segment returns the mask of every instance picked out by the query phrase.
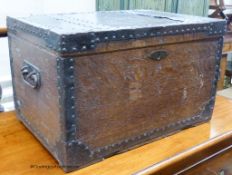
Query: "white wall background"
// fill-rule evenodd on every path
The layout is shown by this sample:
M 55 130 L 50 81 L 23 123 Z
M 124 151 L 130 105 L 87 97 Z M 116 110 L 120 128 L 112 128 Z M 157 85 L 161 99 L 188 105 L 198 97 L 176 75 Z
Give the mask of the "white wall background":
M 0 12 L 1 24 L 5 23 L 4 17 L 8 15 L 14 15 L 22 16 L 30 14 L 53 13 L 68 12 L 74 12 L 91 11 L 95 11 L 96 7 L 96 3 L 94 2 L 97 0 L 0 0 Z
M 72 12 L 95 11 L 96 7 L 95 2 L 97 0 L 0 0 L 0 27 L 6 26 L 6 16 L 26 16 L 32 14 L 66 13 Z M 3 98 L 0 102 L 3 106 L 5 111 L 9 111 L 14 109 L 13 99 L 12 94 L 11 75 L 9 58 L 8 45 L 7 38 L 0 38 L 0 83 L 3 87 Z
M 231 6 L 232 0 L 224 0 L 225 5 L 226 4 L 230 4 Z
M 76 12 L 91 11 L 95 11 L 96 7 L 96 3 L 94 2 L 97 0 L 0 0 L 0 27 L 5 26 L 6 24 L 5 20 L 7 15 L 8 16 L 26 16 L 30 14 L 39 14 L 44 13 L 48 14 L 51 13 Z M 5 38 L 0 38 L 0 83 L 2 79 L 9 79 L 10 75 L 10 68 L 9 63 L 8 48 L 7 39 Z

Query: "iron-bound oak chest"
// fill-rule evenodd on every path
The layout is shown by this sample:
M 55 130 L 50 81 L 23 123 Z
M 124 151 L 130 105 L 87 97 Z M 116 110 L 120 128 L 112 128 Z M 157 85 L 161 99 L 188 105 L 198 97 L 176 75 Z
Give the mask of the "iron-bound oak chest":
M 149 142 L 154 139 L 162 137 L 186 128 L 209 120 L 213 110 L 215 98 L 216 86 L 219 74 L 219 67 L 225 26 L 225 22 L 221 20 L 142 10 L 124 11 L 41 15 L 18 18 L 8 17 L 7 21 L 14 90 L 15 104 L 19 119 L 26 125 L 67 171 L 74 170 L 139 145 Z

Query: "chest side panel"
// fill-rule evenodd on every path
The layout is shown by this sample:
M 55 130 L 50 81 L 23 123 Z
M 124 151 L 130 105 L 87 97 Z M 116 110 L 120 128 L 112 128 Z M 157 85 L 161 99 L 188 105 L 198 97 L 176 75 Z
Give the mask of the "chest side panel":
M 14 35 L 10 35 L 9 37 L 11 58 L 13 75 L 13 81 L 16 104 L 16 108 L 18 112 L 20 118 L 46 146 L 48 146 L 50 150 L 53 148 L 60 139 L 61 131 L 59 107 L 58 99 L 57 84 L 56 57 L 45 50 L 17 37 Z M 23 80 L 22 69 L 26 64 L 30 64 L 39 72 L 41 79 L 40 83 L 40 87 L 34 89 Z
M 76 83 L 76 109 L 78 116 L 78 138 L 92 149 L 119 142 L 128 138 L 132 138 L 155 129 L 159 130 L 164 126 L 177 123 L 177 121 L 185 120 L 194 116 L 200 116 L 211 99 L 212 93 L 212 86 L 215 75 L 215 56 L 218 43 L 216 39 L 207 41 L 201 41 L 145 48 L 87 56 L 76 58 L 76 67 L 75 71 Z M 167 57 L 158 61 L 150 59 L 149 56 L 156 51 L 166 51 Z

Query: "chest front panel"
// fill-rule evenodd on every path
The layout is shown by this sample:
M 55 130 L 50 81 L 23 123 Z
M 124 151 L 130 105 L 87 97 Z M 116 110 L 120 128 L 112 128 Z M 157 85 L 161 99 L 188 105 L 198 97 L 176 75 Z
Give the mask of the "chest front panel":
M 215 38 L 214 40 L 200 41 L 182 43 L 128 50 L 81 57 L 75 58 L 76 97 L 77 99 L 75 105 L 78 118 L 77 122 L 78 128 L 78 138 L 92 149 L 120 142 L 128 138 L 133 138 L 145 133 L 182 120 L 186 120 L 194 116 L 200 115 L 204 111 L 205 107 L 209 102 L 212 94 L 212 86 L 215 75 L 215 54 L 218 42 Z M 157 57 L 157 53 L 161 54 L 160 58 Z

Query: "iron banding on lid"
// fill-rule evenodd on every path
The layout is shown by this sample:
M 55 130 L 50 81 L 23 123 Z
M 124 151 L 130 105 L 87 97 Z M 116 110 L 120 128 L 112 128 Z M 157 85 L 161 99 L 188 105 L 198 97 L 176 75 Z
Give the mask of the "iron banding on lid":
M 192 25 L 182 27 L 180 26 L 167 27 L 151 28 L 147 28 L 132 30 L 107 31 L 107 32 L 90 33 L 77 35 L 66 35 L 68 36 L 63 35 L 63 37 L 62 41 L 63 41 L 68 44 L 61 46 L 63 47 L 56 47 L 56 51 L 63 53 L 82 52 L 86 51 L 93 50 L 95 49 L 98 43 L 105 43 L 115 41 L 120 41 L 133 40 L 147 38 L 163 36 L 178 35 L 185 34 L 204 33 L 209 36 L 213 35 L 224 34 L 225 30 L 225 28 L 221 28 L 220 29 L 221 25 L 213 24 L 205 25 L 207 24 L 203 24 L 197 27 L 191 26 Z
M 210 36 L 215 35 L 220 35 L 224 34 L 226 25 L 222 25 L 225 21 L 217 21 L 210 19 L 199 17 L 191 17 L 192 21 L 186 21 L 186 15 L 173 14 L 169 13 L 166 17 L 162 12 L 132 10 L 132 11 L 96 12 L 86 14 L 87 15 L 99 15 L 108 19 L 112 16 L 116 19 L 119 18 L 118 24 L 114 24 L 109 20 L 97 21 L 86 19 L 85 17 L 85 13 L 70 14 L 62 15 L 43 15 L 40 21 L 40 16 L 35 18 L 39 21 L 36 25 L 32 22 L 35 17 L 29 18 L 31 17 L 24 18 L 20 21 L 16 20 L 13 18 L 8 18 L 7 21 L 10 31 L 15 32 L 18 30 L 29 33 L 40 38 L 44 41 L 46 47 L 57 52 L 62 54 L 80 52 L 84 52 L 94 50 L 99 43 L 105 43 L 115 41 L 122 41 L 139 39 L 155 37 L 186 34 L 203 33 Z M 151 23 L 144 23 L 138 20 L 138 24 L 135 22 L 129 24 L 122 20 L 122 13 L 125 17 L 125 13 L 132 18 L 133 16 L 136 22 L 137 18 L 144 18 L 150 21 L 155 20 Z M 163 25 L 154 23 L 158 19 L 153 19 L 160 15 L 160 17 L 169 19 L 170 23 L 164 24 Z M 69 25 L 71 28 L 61 28 L 65 25 L 57 25 L 61 23 Z M 53 22 L 53 24 L 46 22 L 46 20 Z M 205 23 L 199 23 L 204 19 Z M 181 23 L 181 19 L 183 19 L 183 23 Z M 83 32 L 79 29 L 83 28 Z

